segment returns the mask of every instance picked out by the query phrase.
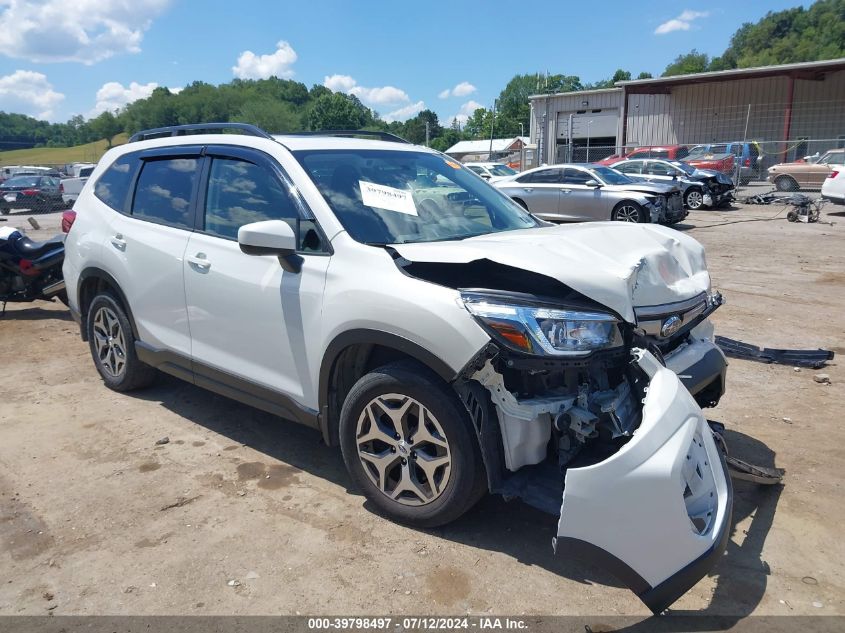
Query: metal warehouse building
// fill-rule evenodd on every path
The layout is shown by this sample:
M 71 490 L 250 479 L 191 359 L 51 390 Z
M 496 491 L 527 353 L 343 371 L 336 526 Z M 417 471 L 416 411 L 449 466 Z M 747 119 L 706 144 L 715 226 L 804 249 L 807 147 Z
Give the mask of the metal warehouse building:
M 532 96 L 530 138 L 536 144 L 540 162 L 557 163 L 570 160 L 595 161 L 629 147 L 671 144 L 694 144 L 757 141 L 770 162 L 798 158 L 834 147 L 845 147 L 845 58 L 826 61 L 801 63 L 621 82 L 612 89 Z

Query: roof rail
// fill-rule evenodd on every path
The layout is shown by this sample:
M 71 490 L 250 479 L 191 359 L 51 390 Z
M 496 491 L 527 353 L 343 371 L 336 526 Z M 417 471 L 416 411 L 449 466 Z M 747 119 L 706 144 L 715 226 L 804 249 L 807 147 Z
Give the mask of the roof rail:
M 348 137 L 374 137 L 380 140 L 407 144 L 411 144 L 409 141 L 397 135 L 383 131 L 361 130 L 321 130 L 317 131 L 310 131 L 286 133 L 285 136 L 325 136 Z
M 157 128 L 141 131 L 134 134 L 130 137 L 129 142 L 133 142 L 155 138 L 171 137 L 210 132 L 223 132 L 228 130 L 237 131 L 247 135 L 260 137 L 270 139 L 274 138 L 265 131 L 258 127 L 250 124 L 240 123 L 228 123 L 211 123 L 180 125 Z

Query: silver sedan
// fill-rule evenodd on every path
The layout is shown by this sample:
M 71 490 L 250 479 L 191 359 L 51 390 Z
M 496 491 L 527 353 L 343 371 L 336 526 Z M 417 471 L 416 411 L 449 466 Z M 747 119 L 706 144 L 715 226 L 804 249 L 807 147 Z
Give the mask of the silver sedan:
M 536 168 L 492 184 L 538 217 L 555 222 L 616 220 L 630 222 L 657 222 L 671 225 L 687 217 L 680 191 L 675 185 L 637 182 L 610 168 L 591 164 L 566 164 Z

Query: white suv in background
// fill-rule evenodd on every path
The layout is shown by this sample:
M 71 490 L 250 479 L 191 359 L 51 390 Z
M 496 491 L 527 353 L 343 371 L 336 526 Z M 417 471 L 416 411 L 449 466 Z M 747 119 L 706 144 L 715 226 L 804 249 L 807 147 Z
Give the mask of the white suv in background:
M 340 445 L 350 476 L 376 508 L 393 519 L 417 526 L 440 526 L 464 513 L 487 491 L 519 498 L 559 516 L 556 551 L 580 549 L 611 566 L 653 611 L 661 611 L 705 575 L 724 551 L 730 529 L 732 494 L 721 451 L 699 405 L 715 405 L 724 390 L 725 363 L 707 317 L 722 301 L 711 289 L 702 246 L 690 237 L 666 227 L 617 223 L 552 226 L 537 219 L 450 157 L 379 132 L 274 136 L 242 124 L 209 124 L 150 130 L 105 154 L 76 202 L 77 217 L 67 237 L 64 271 L 70 304 L 103 381 L 111 390 L 126 391 L 150 384 L 158 370 L 319 430 L 327 445 Z
M 838 205 L 845 205 L 845 165 L 831 165 L 831 171 L 825 179 L 822 185 L 821 192 L 822 198 Z

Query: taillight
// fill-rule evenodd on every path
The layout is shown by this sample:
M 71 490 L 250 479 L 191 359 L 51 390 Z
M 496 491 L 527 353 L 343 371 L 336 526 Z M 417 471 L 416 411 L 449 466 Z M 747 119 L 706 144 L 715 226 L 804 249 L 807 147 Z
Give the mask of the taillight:
M 59 186 L 59 191 L 60 193 L 64 193 L 64 188 L 62 183 L 60 183 Z
M 39 191 L 36 189 L 26 189 L 21 192 L 23 195 L 30 196 L 34 196 L 38 195 Z
M 746 158 L 744 162 L 744 166 L 749 167 L 751 166 L 751 162 L 750 158 Z
M 837 177 L 839 173 L 839 171 L 834 170 L 829 173 L 827 177 L 832 179 Z
M 72 210 L 67 210 L 62 213 L 61 228 L 64 233 L 68 233 L 75 220 L 76 216 L 76 212 Z

